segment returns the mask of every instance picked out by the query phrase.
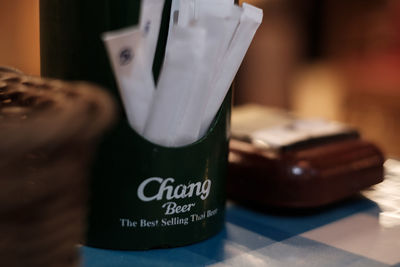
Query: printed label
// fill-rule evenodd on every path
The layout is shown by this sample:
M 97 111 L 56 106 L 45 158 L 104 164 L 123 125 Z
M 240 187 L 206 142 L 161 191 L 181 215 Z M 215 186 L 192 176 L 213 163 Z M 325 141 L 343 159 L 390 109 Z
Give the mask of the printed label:
M 123 228 L 146 228 L 165 227 L 169 227 L 179 225 L 187 225 L 191 223 L 199 222 L 211 217 L 217 215 L 219 211 L 217 208 L 213 210 L 207 210 L 200 214 L 191 214 L 187 216 L 167 218 L 163 218 L 154 220 L 142 219 L 137 220 L 126 218 L 120 218 L 120 226 Z
M 147 202 L 157 200 L 163 200 L 164 196 L 166 200 L 190 198 L 194 196 L 198 196 L 203 200 L 207 199 L 209 195 L 211 187 L 211 180 L 205 180 L 203 183 L 199 182 L 195 183 L 191 183 L 187 185 L 181 184 L 174 187 L 175 178 L 169 178 L 165 179 L 157 177 L 149 178 L 142 182 L 138 188 L 137 194 L 140 200 Z M 154 183 L 159 184 L 159 189 L 157 194 L 150 196 L 145 195 L 146 185 L 147 187 L 150 183 Z
M 133 59 L 133 52 L 131 48 L 127 47 L 121 50 L 119 54 L 119 62 L 121 66 L 125 66 L 131 63 Z
M 208 210 L 201 213 L 193 213 L 193 211 L 196 206 L 196 202 L 192 202 L 197 198 L 202 201 L 204 201 L 209 197 L 212 185 L 212 181 L 208 179 L 204 181 L 185 184 L 176 184 L 174 178 L 170 178 L 150 177 L 142 182 L 137 189 L 137 195 L 140 200 L 144 202 L 149 202 L 156 201 L 160 202 L 160 208 L 163 212 L 165 216 L 176 216 L 174 217 L 162 218 L 154 220 L 149 220 L 145 218 L 138 219 L 120 218 L 120 226 L 124 228 L 142 228 L 165 227 L 180 225 L 187 225 L 191 223 L 199 222 L 207 218 L 213 217 L 218 214 L 218 209 Z M 174 200 L 180 200 L 182 199 L 187 199 L 188 203 L 178 205 Z M 158 189 L 149 194 L 148 186 L 154 188 Z

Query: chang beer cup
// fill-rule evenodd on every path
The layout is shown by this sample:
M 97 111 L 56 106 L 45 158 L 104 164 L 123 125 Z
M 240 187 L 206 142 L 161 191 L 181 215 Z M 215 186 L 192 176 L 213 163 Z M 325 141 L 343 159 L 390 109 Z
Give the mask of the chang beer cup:
M 202 139 L 195 143 L 184 147 L 168 148 L 153 144 L 136 133 L 129 125 L 124 112 L 121 112 L 120 120 L 104 140 L 97 154 L 97 159 L 92 173 L 91 188 L 91 203 L 88 221 L 86 244 L 94 247 L 130 250 L 181 246 L 207 239 L 223 228 L 225 200 L 225 180 L 227 168 L 229 125 L 231 105 L 231 91 L 227 96 L 211 127 Z M 102 33 L 137 24 L 141 1 L 123 0 L 114 1 L 106 0 L 40 0 L 41 39 L 41 70 L 43 76 L 74 80 L 85 80 L 97 83 L 107 88 L 119 99 L 118 91 L 101 37 Z M 156 78 L 162 64 L 170 17 L 171 1 L 167 0 L 164 10 L 159 41 L 153 69 Z
M 142 249 L 175 247 L 189 244 L 209 238 L 222 229 L 224 222 L 225 200 L 225 180 L 227 168 L 228 143 L 231 103 L 231 93 L 229 93 L 213 124 L 207 134 L 202 139 L 195 143 L 184 147 L 174 148 L 169 148 L 153 144 L 142 137 L 132 130 L 126 121 L 121 122 L 112 135 L 113 141 L 124 140 L 116 149 L 101 154 L 99 159 L 98 166 L 92 185 L 92 203 L 89 224 L 87 245 L 96 247 L 116 249 Z

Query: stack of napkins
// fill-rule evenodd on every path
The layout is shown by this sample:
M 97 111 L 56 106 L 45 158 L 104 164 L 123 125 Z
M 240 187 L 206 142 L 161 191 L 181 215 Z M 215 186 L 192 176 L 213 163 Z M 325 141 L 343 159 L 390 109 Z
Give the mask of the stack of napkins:
M 176 0 L 172 2 L 170 27 L 164 62 L 156 87 L 152 72 L 152 68 L 161 22 L 164 0 L 142 0 L 140 26 L 107 33 L 103 36 L 119 87 L 128 119 L 132 128 L 147 139 L 157 144 L 169 147 L 177 147 L 190 144 L 202 138 L 208 130 L 224 99 L 258 28 L 262 21 L 263 13 L 261 9 L 245 3 L 240 7 L 234 4 L 234 0 Z

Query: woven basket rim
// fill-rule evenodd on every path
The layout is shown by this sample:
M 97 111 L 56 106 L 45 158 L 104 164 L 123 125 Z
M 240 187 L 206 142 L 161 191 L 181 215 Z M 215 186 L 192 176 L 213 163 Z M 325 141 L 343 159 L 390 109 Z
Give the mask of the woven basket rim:
M 111 123 L 115 115 L 115 102 L 106 91 L 98 86 L 85 82 L 68 82 L 25 75 L 11 69 L 0 67 L 0 138 L 5 141 L 0 144 L 0 154 L 9 151 L 20 153 L 40 147 L 58 146 L 66 142 L 85 142 L 101 134 Z M 29 113 L 26 118 L 7 116 L 9 112 L 16 112 Z M 39 105 L 46 105 L 50 106 L 44 109 Z

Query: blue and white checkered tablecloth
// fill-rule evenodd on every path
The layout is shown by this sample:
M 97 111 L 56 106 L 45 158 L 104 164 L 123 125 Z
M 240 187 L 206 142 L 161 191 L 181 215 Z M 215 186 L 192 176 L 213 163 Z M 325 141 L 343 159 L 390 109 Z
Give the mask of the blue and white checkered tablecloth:
M 364 266 L 393 266 L 400 267 L 400 163 L 390 159 L 386 164 L 386 178 L 384 182 L 364 192 L 360 197 L 313 214 L 292 216 L 281 216 L 257 212 L 229 203 L 227 207 L 226 222 L 224 230 L 214 237 L 206 241 L 188 246 L 179 248 L 144 251 L 117 251 L 96 249 L 82 246 L 83 262 L 83 267 L 170 266 L 241 266 L 245 267 L 256 266 L 305 266 L 309 267 L 316 266 L 349 266 L 353 267 Z

